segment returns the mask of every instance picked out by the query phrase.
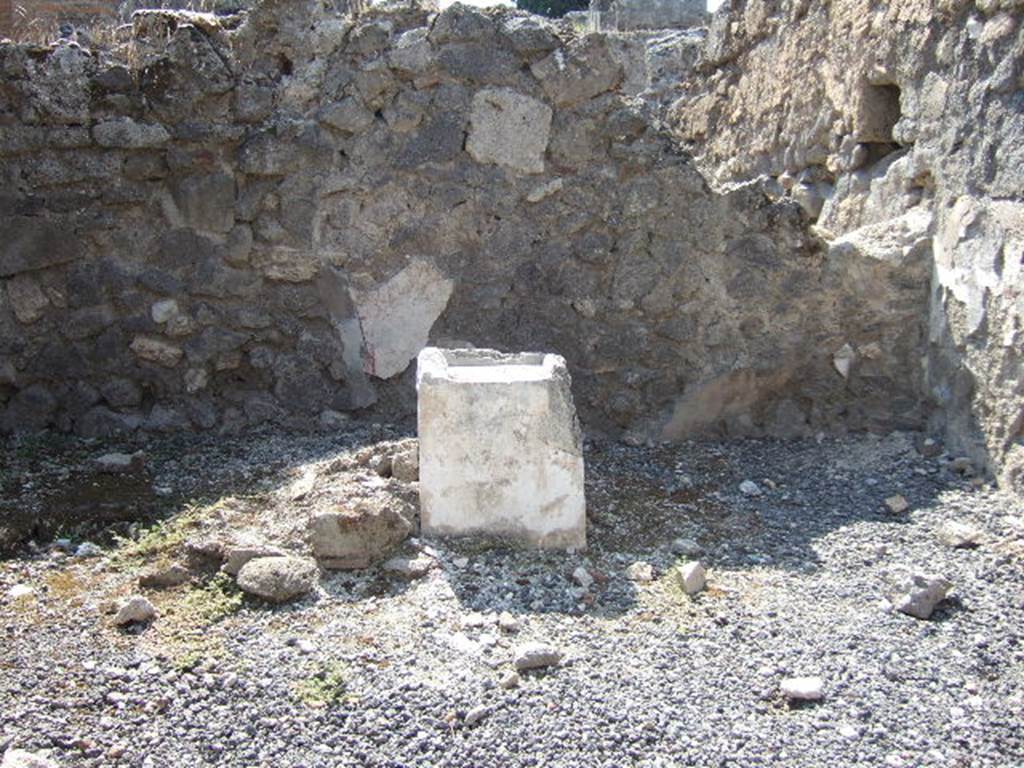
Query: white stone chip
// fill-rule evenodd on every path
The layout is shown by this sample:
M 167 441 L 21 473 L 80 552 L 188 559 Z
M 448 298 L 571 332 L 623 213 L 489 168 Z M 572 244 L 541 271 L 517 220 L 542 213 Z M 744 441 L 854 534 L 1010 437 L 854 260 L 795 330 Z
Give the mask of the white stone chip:
M 498 625 L 500 629 L 506 632 L 515 632 L 519 630 L 520 626 L 520 622 L 510 613 L 504 610 L 498 617 Z
M 11 600 L 17 600 L 32 595 L 34 591 L 31 586 L 24 584 L 15 584 L 8 590 L 7 595 Z
M 675 570 L 675 574 L 676 580 L 681 589 L 688 595 L 692 595 L 697 593 L 704 589 L 706 582 L 706 570 L 700 562 L 696 561 L 691 561 L 679 566 Z
M 930 617 L 938 603 L 944 600 L 953 586 L 952 582 L 940 575 L 930 574 L 914 574 L 906 591 L 895 596 L 892 601 L 896 610 L 900 612 L 925 621 Z
M 162 324 L 167 322 L 179 313 L 179 307 L 177 303 L 174 299 L 165 299 L 153 303 L 151 307 L 151 317 L 155 323 Z
M 848 378 L 852 364 L 856 358 L 856 354 L 850 344 L 847 343 L 833 354 L 833 363 L 836 369 L 843 378 Z
M 818 701 L 824 697 L 824 684 L 822 678 L 814 676 L 798 677 L 784 679 L 781 684 L 781 692 L 788 700 L 805 701 Z
M 748 479 L 741 482 L 739 488 L 743 494 L 751 497 L 760 496 L 762 492 L 760 487 L 754 482 Z

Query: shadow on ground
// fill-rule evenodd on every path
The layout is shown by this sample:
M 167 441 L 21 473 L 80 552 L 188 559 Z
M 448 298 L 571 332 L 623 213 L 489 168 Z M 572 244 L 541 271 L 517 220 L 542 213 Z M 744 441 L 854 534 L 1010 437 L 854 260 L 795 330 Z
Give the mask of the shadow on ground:
M 931 505 L 944 489 L 965 481 L 915 451 L 910 435 L 858 436 L 823 440 L 699 442 L 637 449 L 609 441 L 590 444 L 586 452 L 589 552 L 582 554 L 525 551 L 475 540 L 432 541 L 459 601 L 471 611 L 486 611 L 497 596 L 513 596 L 523 611 L 627 611 L 635 604 L 636 594 L 628 579 L 614 578 L 635 561 L 647 561 L 662 573 L 680 557 L 679 538 L 693 542 L 719 568 L 759 566 L 804 571 L 817 567 L 814 541 L 848 525 L 866 524 L 892 527 L 895 536 L 905 517 L 890 513 L 884 499 L 901 494 L 911 509 Z M 306 435 L 263 430 L 232 436 L 175 434 L 100 444 L 51 434 L 7 442 L 0 474 L 0 547 L 15 555 L 31 540 L 39 547 L 58 537 L 111 545 L 119 537 L 136 537 L 147 526 L 213 507 L 223 498 L 246 497 L 257 507 L 294 481 L 306 468 L 410 435 L 399 427 L 356 423 L 344 431 Z M 322 581 L 331 598 L 348 601 L 403 593 L 411 583 L 372 569 L 364 572 L 329 576 Z M 93 460 L 103 453 L 145 451 L 145 469 L 133 474 L 97 474 Z M 582 566 L 594 581 L 593 590 L 579 590 L 572 573 Z M 756 493 L 740 491 L 743 480 L 756 484 Z

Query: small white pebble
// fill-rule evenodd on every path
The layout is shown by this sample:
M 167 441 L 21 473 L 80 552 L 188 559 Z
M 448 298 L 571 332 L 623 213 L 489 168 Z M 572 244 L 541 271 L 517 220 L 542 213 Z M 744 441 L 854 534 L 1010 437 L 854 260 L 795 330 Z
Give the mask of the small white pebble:
M 803 701 L 817 701 L 822 699 L 824 695 L 824 685 L 821 677 L 797 677 L 784 679 L 781 684 L 781 692 L 787 699 Z
M 33 594 L 33 589 L 29 585 L 23 584 L 16 584 L 9 589 L 7 594 L 10 599 L 16 600 Z
M 484 718 L 489 712 L 488 706 L 481 705 L 472 709 L 466 714 L 464 722 L 466 726 L 473 726 Z
M 519 675 L 516 671 L 510 671 L 501 678 L 500 685 L 503 689 L 510 690 L 516 688 L 520 685 L 521 679 Z
M 753 497 L 760 496 L 762 492 L 759 486 L 754 482 L 750 480 L 745 480 L 740 483 L 739 490 L 745 495 Z
M 704 589 L 706 582 L 706 571 L 703 565 L 697 561 L 692 561 L 679 566 L 675 570 L 675 575 L 676 581 L 680 588 L 688 595 L 693 595 Z

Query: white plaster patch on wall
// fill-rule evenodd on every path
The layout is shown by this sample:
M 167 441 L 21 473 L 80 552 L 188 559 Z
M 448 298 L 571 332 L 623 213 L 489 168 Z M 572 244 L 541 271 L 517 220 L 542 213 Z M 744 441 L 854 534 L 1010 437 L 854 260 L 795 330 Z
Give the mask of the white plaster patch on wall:
M 359 317 L 364 341 L 364 372 L 382 379 L 387 379 L 402 372 L 427 343 L 431 327 L 446 307 L 455 284 L 429 262 L 422 259 L 415 259 L 390 279 L 370 291 L 357 293 L 353 296 Z

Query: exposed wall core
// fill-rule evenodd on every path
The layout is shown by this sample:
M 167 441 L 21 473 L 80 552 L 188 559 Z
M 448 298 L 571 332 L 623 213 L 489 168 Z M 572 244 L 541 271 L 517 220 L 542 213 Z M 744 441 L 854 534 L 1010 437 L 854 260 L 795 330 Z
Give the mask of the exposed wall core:
M 929 327 L 926 357 L 928 395 L 936 405 L 929 423 L 954 451 L 966 453 L 1011 485 L 1024 489 L 1024 447 L 1019 430 L 1024 414 L 1024 239 L 1024 112 L 1021 107 L 1024 36 L 1019 3 L 919 0 L 873 3 L 858 0 L 824 3 L 735 0 L 713 20 L 698 63 L 681 85 L 671 116 L 678 137 L 692 148 L 715 183 L 727 185 L 763 178 L 784 198 L 795 200 L 817 219 L 818 231 L 833 243 L 884 249 L 913 230 L 931 250 Z
M 5 125 L 0 156 L 0 428 L 10 431 L 53 426 L 92 436 L 143 429 L 231 429 L 262 422 L 302 425 L 335 411 L 373 410 L 393 419 L 414 411 L 411 360 L 425 343 L 550 351 L 564 355 L 572 372 L 576 401 L 587 428 L 656 439 L 702 434 L 809 434 L 819 429 L 919 427 L 927 416 L 921 361 L 929 264 L 917 221 L 885 249 L 851 241 L 829 257 L 796 202 L 774 202 L 758 184 L 712 193 L 688 155 L 652 121 L 643 105 L 622 95 L 625 73 L 615 40 L 599 34 L 572 38 L 542 18 L 454 6 L 437 16 L 419 6 L 402 6 L 352 19 L 311 0 L 264 0 L 245 18 L 154 11 L 136 14 L 129 61 L 111 61 L 74 45 L 0 47 L 0 117 Z

